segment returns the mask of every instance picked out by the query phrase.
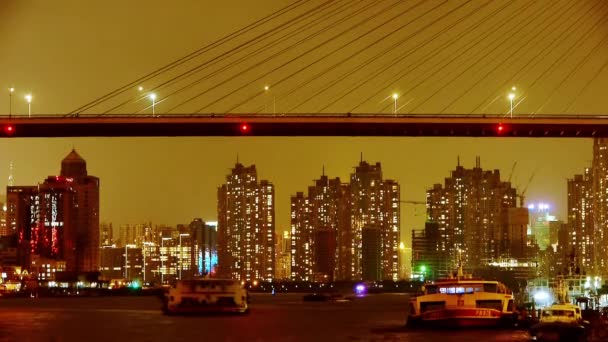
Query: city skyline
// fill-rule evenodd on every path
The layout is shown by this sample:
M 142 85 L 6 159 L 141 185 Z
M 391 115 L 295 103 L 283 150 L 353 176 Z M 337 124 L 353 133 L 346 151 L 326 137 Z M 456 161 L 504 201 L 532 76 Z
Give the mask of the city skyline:
M 277 188 L 277 230 L 287 230 L 289 194 L 296 192 L 317 176 L 324 164 L 328 174 L 345 179 L 361 151 L 368 160 L 382 161 L 387 176 L 400 182 L 402 199 L 423 201 L 427 187 L 444 179 L 459 154 L 464 166 L 474 165 L 474 156 L 481 155 L 483 168 L 501 170 L 504 175 L 517 160 L 513 185 L 524 184 L 537 167 L 536 175 L 527 192 L 528 200 L 552 203 L 557 218 L 565 220 L 567 211 L 565 181 L 591 162 L 591 139 L 516 139 L 352 138 L 235 138 L 29 139 L 0 140 L 0 186 L 4 187 L 8 177 L 9 163 L 14 162 L 15 184 L 33 184 L 43 177 L 58 172 L 52 165 L 74 146 L 88 157 L 91 169 L 108 183 L 102 184 L 101 220 L 116 224 L 148 222 L 175 224 L 197 217 L 215 218 L 213 188 L 222 181 L 223 173 L 239 155 L 246 164 L 255 163 L 262 172 L 261 177 L 272 180 Z M 43 0 L 27 2 L 7 1 L 0 4 L 0 38 L 5 51 L 0 57 L 1 89 L 15 88 L 12 106 L 13 113 L 27 114 L 28 107 L 23 95 L 32 94 L 32 113 L 65 113 L 111 90 L 222 37 L 292 2 L 287 0 L 251 2 L 240 1 L 228 6 L 214 6 L 185 0 L 175 7 L 158 0 L 123 2 L 114 0 L 92 8 L 83 4 L 55 3 L 51 6 Z M 608 77 L 602 77 L 608 70 L 604 68 L 571 108 L 570 113 L 605 113 L 608 99 L 603 94 Z M 539 113 L 559 112 L 561 102 L 576 94 L 598 69 L 602 60 L 596 56 L 567 83 L 571 86 L 552 97 L 555 106 L 546 106 Z M 464 100 L 456 102 L 453 111 L 467 113 L 475 106 L 473 99 L 486 98 L 485 89 L 494 88 L 519 65 L 513 64 L 502 69 Z M 409 241 L 411 228 L 423 229 L 423 214 L 408 205 L 402 205 L 402 240 Z M 507 113 L 509 109 L 507 94 L 516 85 L 518 94 L 526 91 L 530 80 L 519 78 L 517 84 L 508 85 L 486 110 L 493 113 Z M 537 110 L 546 98 L 548 90 L 540 89 L 529 94 L 514 110 L 514 116 L 529 115 Z M 431 93 L 433 89 L 423 89 L 410 95 L 404 83 L 387 90 L 386 97 L 399 92 L 399 107 Z M 456 96 L 459 89 L 468 86 L 469 79 L 463 76 L 441 94 Z M 575 37 L 564 38 L 564 45 L 543 56 L 548 65 Z M 519 57 L 530 62 L 542 47 L 531 45 Z M 0 113 L 9 112 L 9 97 L 7 91 L 0 99 Z M 433 113 L 437 105 L 431 100 L 428 106 L 420 108 L 416 113 Z M 279 91 L 270 80 L 259 83 L 260 91 L 268 84 L 273 93 Z M 285 101 L 277 98 L 276 111 L 287 109 Z M 381 85 L 376 82 L 363 90 L 372 94 Z M 568 72 L 565 68 L 551 75 L 558 80 Z M 589 44 L 595 43 L 601 31 L 589 37 Z M 591 11 L 586 14 L 590 23 L 597 15 Z M 65 21 L 66 17 L 79 18 L 76 30 L 74 21 Z M 557 81 L 536 83 L 553 87 Z M 490 7 L 503 6 L 506 2 L 496 1 Z M 548 2 L 538 2 L 538 7 L 550 7 Z M 200 21 L 200 13 L 205 13 L 207 20 Z M 163 108 L 160 103 L 156 110 L 162 114 Z M 112 17 L 113 26 L 104 25 Z M 378 103 L 372 102 L 370 108 L 378 108 Z M 274 151 L 269 156 L 259 151 Z M 428 38 L 428 32 L 418 36 Z M 597 50 L 601 56 L 605 48 Z M 145 91 L 150 85 L 142 84 Z
M 400 160 L 395 160 L 391 146 L 406 150 L 422 142 L 433 149 L 408 151 L 413 160 L 422 160 L 427 152 L 440 157 L 445 147 L 437 138 L 408 138 L 390 145 L 391 138 L 284 138 L 297 143 L 297 153 L 286 159 L 292 168 L 277 169 L 272 167 L 278 157 L 256 151 L 271 149 L 275 142 L 267 138 L 240 138 L 233 142 L 219 142 L 215 139 L 177 138 L 165 142 L 161 139 L 140 138 L 135 147 L 127 147 L 118 152 L 99 151 L 96 156 L 89 152 L 94 139 L 81 138 L 79 143 L 51 145 L 48 154 L 36 156 L 42 141 L 35 141 L 34 148 L 19 156 L 5 147 L 15 145 L 15 140 L 0 142 L 0 149 L 13 156 L 14 185 L 36 184 L 43 177 L 58 174 L 56 164 L 72 146 L 87 156 L 88 168 L 105 180 L 101 187 L 100 220 L 114 225 L 150 222 L 161 224 L 177 224 L 186 222 L 195 217 L 202 217 L 207 220 L 216 220 L 215 187 L 222 182 L 222 171 L 233 165 L 237 156 L 247 164 L 257 164 L 262 177 L 275 183 L 277 194 L 277 231 L 289 230 L 289 195 L 303 189 L 325 169 L 326 173 L 346 180 L 353 165 L 360 157 L 360 153 L 346 155 L 339 152 L 344 146 L 353 145 L 360 147 L 366 160 L 382 161 L 385 176 L 401 183 L 401 199 L 424 201 L 426 192 L 433 184 L 442 182 L 456 164 L 459 155 L 463 167 L 474 166 L 475 153 L 462 153 L 432 160 L 428 171 L 419 163 L 404 170 L 399 168 Z M 537 171 L 527 191 L 526 202 L 547 202 L 552 206 L 551 213 L 566 222 L 567 179 L 588 165 L 592 156 L 592 140 L 534 140 L 534 145 L 546 145 L 538 151 L 527 149 L 529 139 L 475 139 L 453 138 L 450 147 L 457 144 L 471 145 L 477 140 L 483 140 L 486 147 L 492 149 L 504 144 L 510 145 L 519 152 L 518 164 L 513 173 L 513 186 L 523 188 L 531 175 L 520 170 L 529 168 Z M 179 165 L 194 165 L 199 162 L 177 154 L 172 157 L 175 163 L 163 163 L 162 155 L 170 155 L 183 145 L 196 145 L 202 148 L 218 143 L 235 151 L 233 155 L 209 151 L 214 155 L 200 163 L 205 171 L 202 178 L 195 167 L 188 169 Z M 401 210 L 402 240 L 407 241 L 411 228 L 422 229 L 424 225 L 423 209 L 403 203 Z M 552 145 L 562 145 L 564 150 L 581 144 L 589 146 L 585 154 L 554 154 L 545 166 L 536 164 L 536 155 L 548 153 Z M 482 167 L 486 169 L 498 169 L 507 178 L 514 161 L 505 159 L 500 156 L 480 154 Z M 137 175 L 144 169 L 148 169 L 155 183 L 168 197 L 158 197 L 153 190 L 148 196 L 138 195 L 150 188 Z M 383 140 L 385 148 L 369 149 L 368 140 Z M 0 170 L 0 186 L 8 181 L 9 166 Z M 325 146 L 325 162 L 314 163 L 321 146 Z M 124 139 L 107 139 L 109 145 L 120 145 Z M 124 193 L 119 190 L 128 185 L 140 190 Z M 176 205 L 172 211 L 159 211 L 157 207 Z M 61 156 L 45 165 L 42 157 Z M 166 177 L 171 172 L 186 174 L 179 178 Z M 114 163 L 104 165 L 98 161 L 111 158 Z M 582 160 L 580 166 L 568 161 L 576 158 Z M 175 201 L 170 198 L 183 198 L 187 195 L 191 200 Z M 193 180 L 186 184 L 179 181 L 185 177 Z M 134 154 L 139 156 L 139 161 L 132 160 Z M 31 166 L 23 170 L 24 163 Z M 248 155 L 258 155 L 255 159 Z M 218 165 L 211 169 L 208 165 Z

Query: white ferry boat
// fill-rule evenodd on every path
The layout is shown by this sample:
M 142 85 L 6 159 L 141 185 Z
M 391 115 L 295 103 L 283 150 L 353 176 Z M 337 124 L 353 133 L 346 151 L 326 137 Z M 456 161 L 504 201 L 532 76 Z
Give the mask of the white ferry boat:
M 500 282 L 473 278 L 469 276 L 465 277 L 462 273 L 462 267 L 459 267 L 458 275 L 453 278 L 438 280 L 423 287 L 423 294 L 411 298 L 407 326 L 425 325 L 438 326 L 463 327 L 496 326 L 502 324 L 511 324 L 515 321 L 514 310 L 514 298 L 511 290 Z
M 217 279 L 196 279 L 192 280 L 178 280 L 165 294 L 163 302 L 163 312 L 167 314 L 222 313 L 247 313 L 249 309 L 248 303 L 249 299 L 247 290 L 237 280 Z

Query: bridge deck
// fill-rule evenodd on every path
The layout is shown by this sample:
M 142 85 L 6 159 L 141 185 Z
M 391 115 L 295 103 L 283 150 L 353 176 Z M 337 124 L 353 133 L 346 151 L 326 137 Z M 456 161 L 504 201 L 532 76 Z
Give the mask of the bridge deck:
M 91 115 L 72 117 L 53 115 L 41 115 L 34 117 L 0 117 L 3 137 L 109 137 L 164 136 L 418 136 L 455 137 L 585 137 L 608 136 L 608 116 L 567 116 L 563 115 L 507 118 L 502 115 L 468 116 L 452 115 L 421 115 L 401 116 L 349 114 L 323 115 L 290 114 L 286 115 L 249 115 L 233 114 L 227 115 L 204 114 L 194 115 L 131 116 L 127 115 Z

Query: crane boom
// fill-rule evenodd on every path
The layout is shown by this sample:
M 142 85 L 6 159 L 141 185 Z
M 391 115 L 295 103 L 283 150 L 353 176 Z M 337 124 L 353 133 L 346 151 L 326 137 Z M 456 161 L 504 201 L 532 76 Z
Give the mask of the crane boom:
M 422 201 L 405 200 L 400 200 L 400 203 L 412 204 L 417 205 L 426 205 L 426 202 Z

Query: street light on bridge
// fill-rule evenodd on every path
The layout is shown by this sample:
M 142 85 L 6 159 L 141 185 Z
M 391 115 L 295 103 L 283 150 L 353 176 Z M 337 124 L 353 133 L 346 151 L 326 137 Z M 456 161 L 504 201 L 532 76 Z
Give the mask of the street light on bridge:
M 508 98 L 510 101 L 510 118 L 512 118 L 513 112 L 513 101 L 516 96 L 514 92 L 516 89 L 517 88 L 513 86 L 512 89 L 511 87 L 512 92 L 508 94 Z
M 273 94 L 273 115 L 276 114 L 276 98 Z M 267 85 L 265 85 L 264 88 L 265 93 L 268 94 L 270 89 L 271 88 Z M 265 112 L 267 112 L 266 108 L 266 104 L 265 105 Z M 264 102 L 266 103 L 267 102 L 266 99 Z
M 392 97 L 394 100 L 394 113 L 396 116 L 397 112 L 397 101 L 399 97 L 400 96 L 396 93 L 394 93 L 393 92 Z
M 28 94 L 24 96 L 25 99 L 28 103 L 28 117 L 31 117 L 31 106 L 32 98 L 33 98 L 31 94 Z
M 9 118 L 12 114 L 12 94 L 13 94 L 15 89 L 12 87 L 11 87 L 8 89 L 9 93 Z
M 157 94 L 153 93 L 149 95 L 149 97 L 152 101 L 152 113 L 154 117 L 155 115 L 155 105 L 156 95 Z

